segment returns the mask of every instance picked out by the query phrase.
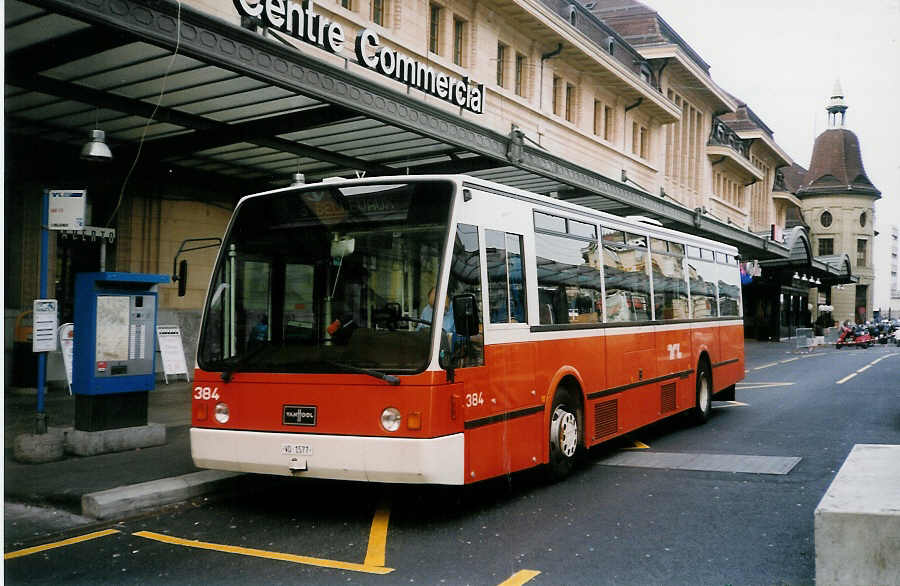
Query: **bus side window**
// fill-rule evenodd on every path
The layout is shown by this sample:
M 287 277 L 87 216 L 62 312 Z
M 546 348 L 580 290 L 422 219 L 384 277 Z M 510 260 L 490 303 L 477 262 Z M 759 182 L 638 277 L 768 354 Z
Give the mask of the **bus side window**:
M 478 230 L 475 226 L 464 224 L 458 224 L 455 239 L 448 284 L 448 303 L 452 304 L 453 297 L 460 294 L 470 293 L 475 296 L 479 321 L 479 331 L 483 330 L 480 259 Z M 469 341 L 454 339 L 454 343 L 466 344 L 462 353 L 458 358 L 457 367 L 479 366 L 484 364 L 483 345 L 483 334 L 470 337 Z M 446 309 L 452 312 L 452 306 Z
M 725 317 L 737 317 L 740 315 L 741 297 L 740 272 L 733 258 L 725 264 L 717 264 L 718 280 L 719 302 L 720 316 Z
M 523 323 L 527 321 L 526 312 L 525 283 L 524 279 L 523 236 L 491 230 L 485 230 L 490 319 L 491 323 Z
M 697 319 L 712 317 L 718 317 L 717 289 L 716 284 L 717 269 L 715 264 L 706 258 L 712 259 L 712 252 L 702 248 L 700 252 L 701 258 L 688 258 L 688 273 L 692 306 L 692 318 Z M 689 255 L 693 251 L 689 250 Z
M 687 288 L 683 266 L 684 248 L 682 244 L 651 238 L 652 264 L 652 274 L 654 289 L 654 298 L 655 316 L 657 320 L 685 319 L 689 317 Z
M 607 321 L 615 322 L 649 321 L 651 317 L 650 298 L 649 294 L 650 284 L 647 261 L 647 242 L 645 236 L 632 234 L 603 227 L 602 232 L 603 258 L 605 278 Z
M 543 325 L 577 323 L 597 323 L 602 321 L 602 308 L 600 256 L 595 236 L 593 240 L 536 232 L 535 238 L 539 304 L 539 323 Z

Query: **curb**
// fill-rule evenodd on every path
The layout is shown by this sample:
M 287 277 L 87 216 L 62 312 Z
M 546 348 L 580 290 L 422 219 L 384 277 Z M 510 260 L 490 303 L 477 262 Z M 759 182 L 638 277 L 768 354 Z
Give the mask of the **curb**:
M 137 512 L 183 501 L 196 496 L 220 490 L 244 473 L 210 470 L 198 472 L 100 491 L 83 495 L 81 499 L 81 515 L 101 520 L 130 515 Z

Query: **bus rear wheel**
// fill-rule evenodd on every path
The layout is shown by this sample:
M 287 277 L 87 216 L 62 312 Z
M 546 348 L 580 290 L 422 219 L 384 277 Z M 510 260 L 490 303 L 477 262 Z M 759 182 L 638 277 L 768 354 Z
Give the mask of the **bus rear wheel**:
M 580 441 L 580 434 L 577 407 L 569 392 L 565 390 L 557 390 L 552 403 L 549 430 L 549 462 L 547 468 L 548 476 L 552 482 L 563 478 L 570 474 L 575 465 Z
M 691 412 L 691 417 L 695 424 L 704 424 L 709 418 L 711 411 L 712 383 L 708 364 L 704 361 L 699 363 L 697 371 L 696 382 L 696 402 L 695 406 Z

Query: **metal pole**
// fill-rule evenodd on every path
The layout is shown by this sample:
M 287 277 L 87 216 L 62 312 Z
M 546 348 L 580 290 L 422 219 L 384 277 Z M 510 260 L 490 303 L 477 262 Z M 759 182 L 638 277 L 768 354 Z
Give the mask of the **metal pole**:
M 39 270 L 40 274 L 39 297 L 44 300 L 47 296 L 47 277 L 49 238 L 49 192 L 44 191 L 42 201 L 41 238 L 40 263 Z M 44 394 L 46 367 L 46 352 L 38 352 L 37 391 L 36 434 L 43 434 L 47 432 L 47 422 L 44 407 Z

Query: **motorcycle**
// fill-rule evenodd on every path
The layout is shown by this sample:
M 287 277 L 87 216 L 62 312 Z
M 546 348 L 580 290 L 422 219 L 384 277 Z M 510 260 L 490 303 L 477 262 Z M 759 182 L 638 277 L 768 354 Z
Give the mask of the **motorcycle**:
M 851 346 L 867 348 L 873 344 L 873 339 L 867 327 L 860 325 L 842 326 L 842 330 L 835 345 L 837 350 L 845 346 Z

